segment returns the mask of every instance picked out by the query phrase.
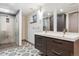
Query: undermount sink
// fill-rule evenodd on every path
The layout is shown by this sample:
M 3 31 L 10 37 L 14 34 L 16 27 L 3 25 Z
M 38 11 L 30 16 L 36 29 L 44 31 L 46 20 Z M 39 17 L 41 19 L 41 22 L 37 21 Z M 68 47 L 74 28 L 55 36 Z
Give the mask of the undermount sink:
M 65 34 L 62 32 L 53 32 L 47 31 L 49 32 L 43 32 L 39 34 L 46 36 L 50 36 L 53 37 L 51 36 L 58 37 L 68 39 L 73 39 L 79 37 L 79 35 L 77 34 L 69 33 L 65 33 Z
M 77 41 L 75 40 L 79 39 L 79 33 L 75 33 L 67 32 L 64 34 L 63 32 L 59 32 L 47 31 L 48 32 L 43 31 L 43 32 L 36 33 L 36 34 L 44 36 L 53 38 L 57 38 L 70 41 Z
M 65 38 L 72 39 L 79 38 L 79 35 L 64 35 Z

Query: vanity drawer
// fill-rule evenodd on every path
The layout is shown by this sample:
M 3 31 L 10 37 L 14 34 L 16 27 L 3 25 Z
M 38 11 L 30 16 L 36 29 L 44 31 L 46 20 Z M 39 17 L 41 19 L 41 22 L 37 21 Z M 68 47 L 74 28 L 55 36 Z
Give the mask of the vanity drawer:
M 56 45 L 56 46 L 60 46 L 61 48 L 61 46 L 65 47 L 69 47 L 72 48 L 73 46 L 73 42 L 69 41 L 62 40 L 60 39 L 50 38 L 50 41 L 48 38 L 47 42 L 47 45 L 51 44 L 51 46 Z
M 41 37 L 40 37 L 37 35 L 35 35 L 35 48 L 39 49 L 40 50 L 42 46 L 42 41 Z
M 47 56 L 69 56 L 73 54 L 65 50 L 61 50 L 51 49 L 52 50 L 47 50 Z
M 55 46 L 50 47 L 52 46 L 48 47 L 47 48 L 47 54 L 48 56 L 51 52 L 51 56 L 53 54 L 59 56 L 68 56 L 73 54 L 73 52 L 72 47 L 70 50 L 69 48 L 67 49 L 62 47 L 61 45 L 61 47 L 55 45 Z
M 47 40 L 47 52 L 48 56 L 50 51 L 50 54 L 54 54 L 59 53 L 56 55 L 72 55 L 73 53 L 73 42 L 61 40 L 62 39 L 53 39 L 55 38 L 51 39 L 53 38 Z

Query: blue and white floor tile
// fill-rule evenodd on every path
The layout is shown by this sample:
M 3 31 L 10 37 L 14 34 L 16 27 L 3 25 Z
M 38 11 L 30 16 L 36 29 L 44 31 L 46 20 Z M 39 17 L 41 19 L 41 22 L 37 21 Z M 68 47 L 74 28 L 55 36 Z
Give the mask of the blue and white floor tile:
M 25 45 L 21 47 L 13 47 L 5 49 L 0 51 L 0 56 L 40 56 L 38 53 L 40 52 L 38 50 L 33 47 L 35 46 L 32 46 L 32 45 L 28 43 L 28 44 Z

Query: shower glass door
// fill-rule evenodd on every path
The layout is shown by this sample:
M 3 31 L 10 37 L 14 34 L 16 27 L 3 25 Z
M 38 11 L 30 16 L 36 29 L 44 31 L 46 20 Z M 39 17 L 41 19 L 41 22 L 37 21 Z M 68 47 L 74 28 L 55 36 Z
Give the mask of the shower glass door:
M 15 29 L 14 24 L 15 16 L 10 15 L 6 14 L 0 14 L 0 44 L 9 43 L 14 43 L 15 41 Z

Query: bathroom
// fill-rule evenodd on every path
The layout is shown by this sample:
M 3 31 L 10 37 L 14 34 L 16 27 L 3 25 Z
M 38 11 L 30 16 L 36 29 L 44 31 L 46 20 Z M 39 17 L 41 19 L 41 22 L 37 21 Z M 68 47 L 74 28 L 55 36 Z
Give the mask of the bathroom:
M 11 4 L 7 3 L 4 3 L 0 5 L 1 6 L 9 7 L 9 9 L 7 8 L 1 8 L 0 11 L 0 49 L 2 49 L 2 51 L 0 51 L 1 54 L 0 55 L 5 56 L 5 55 L 10 56 L 17 56 L 15 55 L 22 56 L 75 56 L 79 55 L 79 46 L 78 48 L 79 42 L 79 38 L 78 40 L 79 36 L 79 5 L 78 3 L 74 4 L 76 3 L 45 3 L 37 4 L 33 3 L 35 4 L 29 3 L 15 3 Z M 1 46 L 1 45 L 3 46 L 5 45 L 7 49 L 3 49 Z M 9 45 L 10 45 L 10 48 L 6 46 Z M 14 45 L 16 46 L 12 46 L 12 42 Z M 5 10 L 8 9 L 8 11 Z M 13 9 L 13 13 L 12 11 Z M 11 8 L 12 7 L 14 8 Z

